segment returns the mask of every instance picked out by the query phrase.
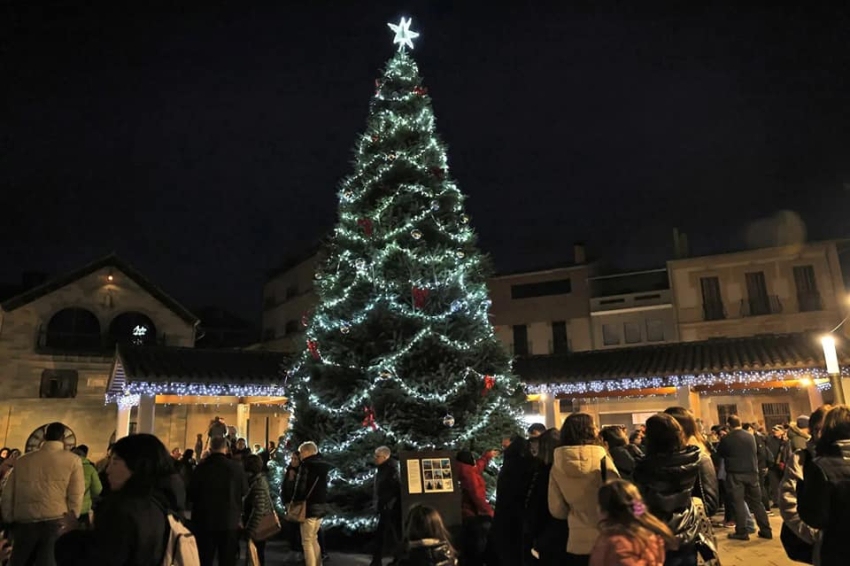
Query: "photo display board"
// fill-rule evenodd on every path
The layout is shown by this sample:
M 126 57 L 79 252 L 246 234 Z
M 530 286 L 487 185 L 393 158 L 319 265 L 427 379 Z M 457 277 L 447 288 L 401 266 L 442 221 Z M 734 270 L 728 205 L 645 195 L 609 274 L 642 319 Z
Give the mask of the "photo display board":
M 442 450 L 429 451 L 400 452 L 400 472 L 402 487 L 402 499 L 403 521 L 406 521 L 407 512 L 413 505 L 420 504 L 437 509 L 440 513 L 447 528 L 452 530 L 461 526 L 461 492 L 456 473 L 456 465 L 453 452 Z

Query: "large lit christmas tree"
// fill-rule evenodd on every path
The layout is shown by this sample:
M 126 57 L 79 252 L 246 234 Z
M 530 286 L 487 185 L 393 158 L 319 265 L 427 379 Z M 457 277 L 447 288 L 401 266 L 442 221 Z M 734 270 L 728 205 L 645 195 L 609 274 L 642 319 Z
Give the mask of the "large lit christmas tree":
M 334 467 L 331 496 L 336 512 L 324 523 L 358 529 L 369 528 L 375 519 L 370 509 L 373 450 L 384 443 L 395 450 L 427 448 L 471 449 L 478 452 L 499 447 L 502 438 L 521 429 L 521 404 L 525 397 L 518 380 L 510 373 L 510 357 L 496 338 L 487 314 L 490 304 L 485 283 L 488 270 L 486 258 L 476 249 L 475 236 L 463 207 L 464 198 L 449 174 L 444 146 L 435 133 L 433 110 L 416 64 L 407 51 L 418 34 L 409 30 L 410 20 L 402 20 L 399 25 L 390 24 L 399 48 L 376 83 L 367 129 L 356 144 L 354 172 L 340 184 L 338 223 L 325 248 L 323 261 L 314 279 L 320 301 L 314 311 L 305 315 L 307 347 L 299 363 L 289 372 L 287 385 L 294 416 L 292 441 L 314 440 Z

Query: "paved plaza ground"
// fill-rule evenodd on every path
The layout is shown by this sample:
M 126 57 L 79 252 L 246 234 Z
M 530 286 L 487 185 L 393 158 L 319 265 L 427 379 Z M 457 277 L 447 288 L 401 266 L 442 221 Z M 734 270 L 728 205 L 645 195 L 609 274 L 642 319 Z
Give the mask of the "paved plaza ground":
M 746 542 L 742 541 L 729 540 L 726 536 L 733 529 L 718 529 L 717 533 L 720 549 L 720 556 L 723 566 L 790 566 L 796 564 L 786 557 L 778 537 L 781 525 L 781 520 L 778 515 L 770 518 L 775 538 L 768 541 L 752 535 L 751 540 Z M 272 566 L 283 564 L 297 565 L 299 556 L 295 553 L 289 552 L 283 543 L 272 543 L 267 553 L 267 565 Z M 323 566 L 368 566 L 370 559 L 367 555 L 353 554 L 343 554 L 331 552 L 331 559 Z M 384 559 L 386 564 L 390 559 Z

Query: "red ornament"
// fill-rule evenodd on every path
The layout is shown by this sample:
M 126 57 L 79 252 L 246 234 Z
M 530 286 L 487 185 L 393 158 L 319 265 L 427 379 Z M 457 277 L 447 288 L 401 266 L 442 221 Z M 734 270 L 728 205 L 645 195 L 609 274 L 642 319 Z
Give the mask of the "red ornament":
M 314 340 L 307 340 L 307 347 L 314 360 L 320 360 L 320 353 L 318 347 L 318 343 Z
M 374 410 L 370 407 L 364 407 L 365 418 L 362 423 L 363 427 L 370 426 L 373 430 L 377 430 L 378 426 L 376 421 L 375 416 Z
M 377 142 L 379 138 L 377 135 L 372 135 L 371 138 L 372 142 Z
M 445 170 L 439 167 L 435 167 L 430 169 L 433 176 L 440 180 L 443 180 L 445 176 Z
M 362 218 L 357 221 L 357 223 L 363 230 L 366 237 L 371 237 L 373 232 L 373 223 L 371 219 L 367 218 Z
M 495 384 L 495 377 L 488 375 L 484 375 L 484 388 L 482 391 L 482 396 L 485 396 L 489 390 L 493 388 Z
M 413 302 L 415 309 L 420 309 L 424 307 L 428 297 L 430 293 L 430 290 L 426 288 L 412 287 Z
M 418 86 L 417 86 L 413 88 L 413 92 L 418 95 L 426 95 L 428 91 L 428 89 L 424 87 Z

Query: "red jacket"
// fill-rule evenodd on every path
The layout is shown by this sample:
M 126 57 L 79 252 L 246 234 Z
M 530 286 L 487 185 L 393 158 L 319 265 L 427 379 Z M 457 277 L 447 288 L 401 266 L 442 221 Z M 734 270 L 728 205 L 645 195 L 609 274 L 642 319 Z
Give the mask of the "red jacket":
M 482 473 L 492 457 L 492 453 L 488 451 L 480 458 L 474 466 L 457 461 L 457 469 L 462 491 L 462 505 L 461 509 L 463 518 L 474 517 L 478 515 L 486 515 L 492 517 L 494 513 L 492 508 L 486 498 L 486 490 L 485 483 Z

